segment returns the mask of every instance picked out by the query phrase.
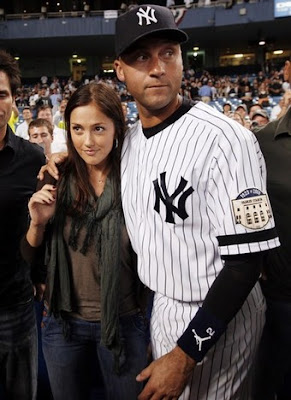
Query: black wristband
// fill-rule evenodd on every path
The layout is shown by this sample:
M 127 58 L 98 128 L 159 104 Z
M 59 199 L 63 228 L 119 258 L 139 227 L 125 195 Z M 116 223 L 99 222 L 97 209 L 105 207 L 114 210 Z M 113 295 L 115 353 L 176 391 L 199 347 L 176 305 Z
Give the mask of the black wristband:
M 197 362 L 200 362 L 204 357 L 207 352 L 217 341 L 221 335 L 226 329 L 227 325 L 222 321 L 218 319 L 209 312 L 202 307 L 198 311 L 195 316 L 189 324 L 187 328 L 177 342 L 178 346 L 187 354 Z

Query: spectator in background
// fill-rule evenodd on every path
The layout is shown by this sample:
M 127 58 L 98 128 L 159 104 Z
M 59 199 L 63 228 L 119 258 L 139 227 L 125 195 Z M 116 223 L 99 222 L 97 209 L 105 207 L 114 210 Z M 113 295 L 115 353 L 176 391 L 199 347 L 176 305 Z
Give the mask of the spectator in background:
M 284 105 L 284 101 L 283 96 L 276 105 L 272 107 L 271 113 L 270 116 L 270 121 L 274 121 L 274 120 L 278 119 L 278 117 L 282 110 L 282 106 Z
M 231 82 L 230 85 L 228 93 L 228 96 L 231 98 L 237 98 L 238 96 L 239 86 L 237 82 Z
M 38 119 L 31 121 L 28 128 L 29 138 L 29 142 L 38 144 L 43 150 L 47 161 L 50 158 L 52 153 L 57 152 L 54 150 L 53 137 L 53 128 L 50 122 L 44 119 L 38 118 Z
M 209 83 L 210 82 L 206 79 L 204 79 L 198 93 L 201 99 L 204 103 L 209 103 L 212 99 L 212 95 L 211 82 Z
M 232 113 L 232 104 L 229 102 L 227 102 L 223 104 L 223 114 L 224 114 L 228 116 Z
M 57 87 L 56 87 L 52 89 L 52 94 L 49 96 L 52 104 L 52 108 L 53 114 L 54 115 L 59 108 L 60 104 L 62 100 L 62 96 L 59 92 Z
M 15 133 L 18 136 L 23 138 L 27 140 L 29 139 L 28 128 L 29 125 L 33 118 L 31 110 L 29 106 L 27 106 L 23 108 L 22 112 L 22 116 L 24 121 L 17 126 Z
M 251 119 L 255 111 L 260 110 L 264 109 L 263 108 L 261 104 L 257 103 L 254 103 L 250 105 L 249 110 L 249 115 L 250 119 Z
M 218 95 L 217 90 L 215 85 L 214 85 L 212 80 L 209 80 L 208 83 L 209 87 L 210 85 L 211 91 L 211 99 L 213 100 L 217 99 Z
M 15 98 L 14 98 L 12 106 L 12 111 L 9 119 L 8 124 L 14 133 L 15 133 L 16 127 L 16 125 L 19 119 L 19 111 L 15 103 Z
M 242 117 L 244 119 L 247 114 L 248 116 L 248 112 L 247 107 L 244 103 L 240 104 L 236 107 L 235 112 L 239 113 Z
M 245 85 L 242 90 L 240 98 L 243 103 L 244 104 L 246 105 L 248 110 L 249 110 L 249 108 L 253 103 L 253 101 L 252 92 L 249 85 Z
M 50 108 L 54 107 L 52 105 L 52 102 L 47 92 L 48 91 L 47 86 L 48 85 L 43 85 L 40 90 L 39 96 L 37 100 L 36 101 L 35 106 L 38 113 L 38 109 L 43 106 L 49 106 Z
M 245 125 L 244 118 L 240 112 L 236 111 L 237 112 L 231 113 L 230 112 L 229 117 L 241 124 L 243 126 Z
M 123 114 L 124 114 L 125 122 L 126 127 L 130 127 L 131 126 L 130 122 L 128 118 L 128 107 L 127 102 L 123 102 L 121 103 Z
M 282 93 L 282 83 L 277 75 L 275 75 L 271 80 L 269 84 L 269 95 L 274 96 L 280 96 Z
M 262 127 L 266 125 L 269 121 L 269 117 L 267 112 L 264 110 L 257 110 L 252 114 L 251 121 L 251 128 L 253 131 L 254 127 Z
M 218 95 L 219 97 L 223 97 L 227 98 L 231 87 L 230 86 L 230 82 L 226 77 L 223 79 L 221 79 L 220 83 L 220 87 L 218 89 Z
M 45 119 L 50 122 L 53 128 L 53 144 L 55 152 L 63 152 L 67 151 L 66 134 L 65 130 L 58 127 L 54 125 L 53 120 L 52 110 L 50 106 L 41 106 L 38 111 L 37 118 Z
M 258 97 L 259 93 L 259 85 L 257 79 L 254 79 L 251 86 L 252 93 L 252 97 L 254 98 Z
M 52 90 L 56 89 L 60 90 L 60 85 L 59 80 L 55 75 L 52 79 L 52 81 L 50 85 L 50 89 Z
M 19 89 L 18 94 L 15 99 L 15 103 L 18 109 L 22 109 L 27 106 L 28 106 L 28 100 L 23 91 L 24 90 L 20 90 Z
M 259 85 L 263 82 L 264 82 L 266 78 L 265 79 L 265 75 L 263 71 L 260 71 L 258 72 L 257 81 Z
M 258 94 L 258 101 L 262 106 L 263 107 L 268 107 L 269 105 L 269 93 L 267 85 L 265 82 L 262 82 L 259 87 Z
M 36 102 L 39 96 L 38 95 L 38 91 L 36 87 L 34 87 L 31 92 L 29 98 L 28 102 L 32 112 L 33 116 L 33 118 L 35 118 L 37 113 L 36 108 Z
M 68 101 L 67 99 L 63 99 L 60 104 L 59 107 L 59 108 L 56 112 L 53 117 L 53 121 L 54 125 L 62 129 L 65 129 L 64 118 L 64 114 Z
M 47 85 L 48 81 L 48 77 L 46 75 L 42 75 L 44 76 L 41 76 L 40 80 L 42 84 L 43 85 Z
M 200 100 L 199 91 L 199 89 L 201 85 L 200 81 L 197 79 L 195 79 L 191 81 L 190 86 L 190 94 L 191 100 L 197 101 L 195 100 Z

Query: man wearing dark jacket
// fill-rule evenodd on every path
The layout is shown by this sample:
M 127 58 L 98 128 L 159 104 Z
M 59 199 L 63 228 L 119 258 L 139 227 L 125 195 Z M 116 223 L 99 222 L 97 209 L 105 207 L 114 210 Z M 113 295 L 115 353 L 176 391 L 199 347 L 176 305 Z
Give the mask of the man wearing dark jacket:
M 19 246 L 20 241 L 26 230 L 28 213 L 27 204 L 36 187 L 38 169 L 45 163 L 45 157 L 40 147 L 14 135 L 8 124 L 17 87 L 20 83 L 20 72 L 17 64 L 11 55 L 1 50 L 0 55 L 0 211 L 1 215 L 0 236 L 0 383 L 9 399 L 14 400 L 35 400 L 36 396 L 37 368 L 37 342 L 33 295 L 33 288 L 29 268 L 20 255 Z
M 264 265 L 265 269 L 261 283 L 267 302 L 266 323 L 262 337 L 258 360 L 257 370 L 258 374 L 255 384 L 255 399 L 260 400 L 289 400 L 291 396 L 291 268 L 291 214 L 290 210 L 291 198 L 291 181 L 290 177 L 291 163 L 291 108 L 289 103 L 285 115 L 255 132 L 265 159 L 267 168 L 267 189 L 269 194 L 281 247 L 273 249 L 265 255 Z M 284 69 L 284 79 L 291 82 L 291 61 L 286 61 Z

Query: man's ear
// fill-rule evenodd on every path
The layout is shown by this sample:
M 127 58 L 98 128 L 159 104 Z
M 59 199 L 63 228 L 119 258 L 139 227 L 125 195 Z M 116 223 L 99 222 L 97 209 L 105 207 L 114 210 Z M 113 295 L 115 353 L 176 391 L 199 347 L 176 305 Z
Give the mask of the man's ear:
M 126 81 L 125 80 L 125 79 L 122 66 L 121 65 L 120 59 L 116 59 L 114 62 L 114 68 L 118 79 L 122 82 Z

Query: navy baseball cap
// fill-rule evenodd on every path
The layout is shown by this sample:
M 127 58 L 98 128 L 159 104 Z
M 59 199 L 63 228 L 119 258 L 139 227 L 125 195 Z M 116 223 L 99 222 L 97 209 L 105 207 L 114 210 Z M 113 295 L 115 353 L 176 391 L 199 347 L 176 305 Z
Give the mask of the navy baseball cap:
M 115 46 L 116 56 L 118 57 L 136 42 L 140 39 L 153 34 L 165 33 L 167 38 L 182 43 L 188 41 L 188 35 L 183 31 L 178 28 L 175 22 L 174 17 L 170 9 L 162 6 L 154 5 L 149 5 L 143 5 L 135 7 L 129 11 L 119 16 L 116 21 Z

